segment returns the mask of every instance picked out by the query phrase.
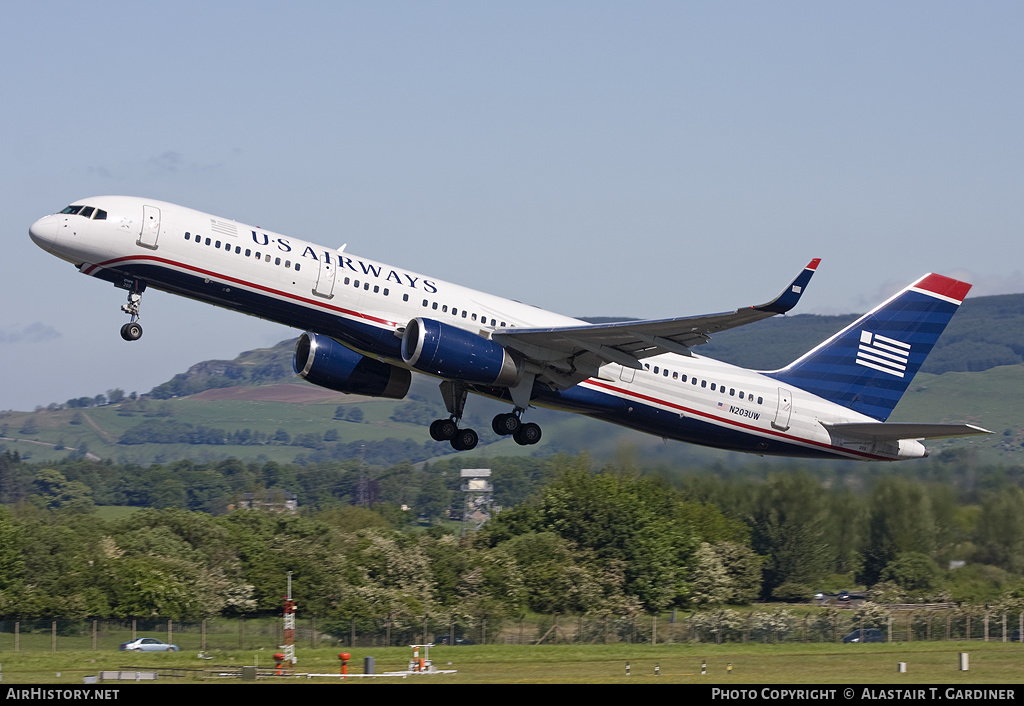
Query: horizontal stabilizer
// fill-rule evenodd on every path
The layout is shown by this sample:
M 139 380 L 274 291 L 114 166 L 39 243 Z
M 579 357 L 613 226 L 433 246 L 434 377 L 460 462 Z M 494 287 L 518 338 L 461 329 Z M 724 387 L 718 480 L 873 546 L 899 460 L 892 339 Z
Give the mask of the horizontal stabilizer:
M 844 437 L 869 439 L 879 441 L 917 440 L 987 434 L 994 433 L 985 429 L 969 424 L 890 423 L 869 423 L 822 424 L 831 434 Z

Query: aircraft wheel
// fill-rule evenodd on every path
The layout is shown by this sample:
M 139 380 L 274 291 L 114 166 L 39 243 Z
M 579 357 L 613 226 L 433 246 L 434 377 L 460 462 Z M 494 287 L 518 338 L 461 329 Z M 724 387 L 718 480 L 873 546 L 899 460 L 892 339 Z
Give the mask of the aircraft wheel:
M 541 428 L 536 423 L 528 423 L 520 426 L 519 430 L 514 434 L 514 438 L 517 443 L 521 445 L 532 445 L 539 442 L 542 435 Z
M 478 435 L 473 429 L 461 429 L 453 436 L 450 443 L 455 450 L 460 451 L 470 450 L 476 447 L 478 440 Z
M 143 330 L 140 324 L 136 322 L 133 322 L 122 325 L 120 332 L 121 337 L 126 341 L 134 341 L 142 337 Z
M 458 429 L 455 423 L 449 419 L 438 419 L 431 423 L 429 430 L 432 438 L 436 441 L 445 441 L 453 439 Z
M 492 421 L 492 429 L 494 433 L 500 436 L 506 436 L 510 434 L 514 434 L 520 427 L 521 423 L 518 417 L 514 413 L 497 414 Z

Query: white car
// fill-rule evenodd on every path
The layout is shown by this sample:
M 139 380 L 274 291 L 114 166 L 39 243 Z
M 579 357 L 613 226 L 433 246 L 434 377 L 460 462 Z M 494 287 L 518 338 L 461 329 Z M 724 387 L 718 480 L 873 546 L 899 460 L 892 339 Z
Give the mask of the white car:
M 139 638 L 129 642 L 123 643 L 119 646 L 119 650 L 136 651 L 162 651 L 173 652 L 180 651 L 176 645 L 166 643 L 154 638 Z

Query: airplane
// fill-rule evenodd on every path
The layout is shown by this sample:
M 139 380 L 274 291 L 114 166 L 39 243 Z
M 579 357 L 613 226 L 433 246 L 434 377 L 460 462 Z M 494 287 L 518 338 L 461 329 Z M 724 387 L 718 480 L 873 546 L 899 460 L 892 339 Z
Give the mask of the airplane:
M 673 440 L 761 455 L 887 461 L 926 457 L 925 439 L 992 433 L 972 424 L 886 423 L 889 416 L 972 285 L 938 274 L 928 273 L 786 367 L 771 371 L 749 370 L 697 355 L 691 349 L 708 341 L 712 334 L 790 311 L 796 305 L 821 261 L 813 258 L 777 297 L 763 304 L 710 315 L 593 324 L 478 291 L 331 248 L 162 201 L 126 196 L 85 198 L 30 225 L 30 237 L 42 249 L 75 265 L 79 271 L 128 291 L 121 337 L 130 342 L 141 338 L 140 298 L 151 287 L 301 329 L 292 360 L 296 373 L 310 383 L 339 392 L 392 399 L 405 398 L 413 371 L 436 377 L 449 416 L 430 423 L 429 436 L 459 451 L 473 449 L 480 439 L 476 431 L 461 425 L 469 392 L 505 401 L 513 408 L 494 417 L 491 430 L 524 446 L 538 443 L 541 427 L 523 417 L 532 406 L 578 413 Z

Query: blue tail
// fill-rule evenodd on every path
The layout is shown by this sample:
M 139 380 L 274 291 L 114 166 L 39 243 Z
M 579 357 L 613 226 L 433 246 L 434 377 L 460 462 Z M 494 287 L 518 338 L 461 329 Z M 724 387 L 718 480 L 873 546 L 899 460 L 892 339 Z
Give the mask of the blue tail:
M 937 274 L 927 274 L 785 368 L 765 374 L 770 377 L 881 421 L 887 419 L 972 285 Z

